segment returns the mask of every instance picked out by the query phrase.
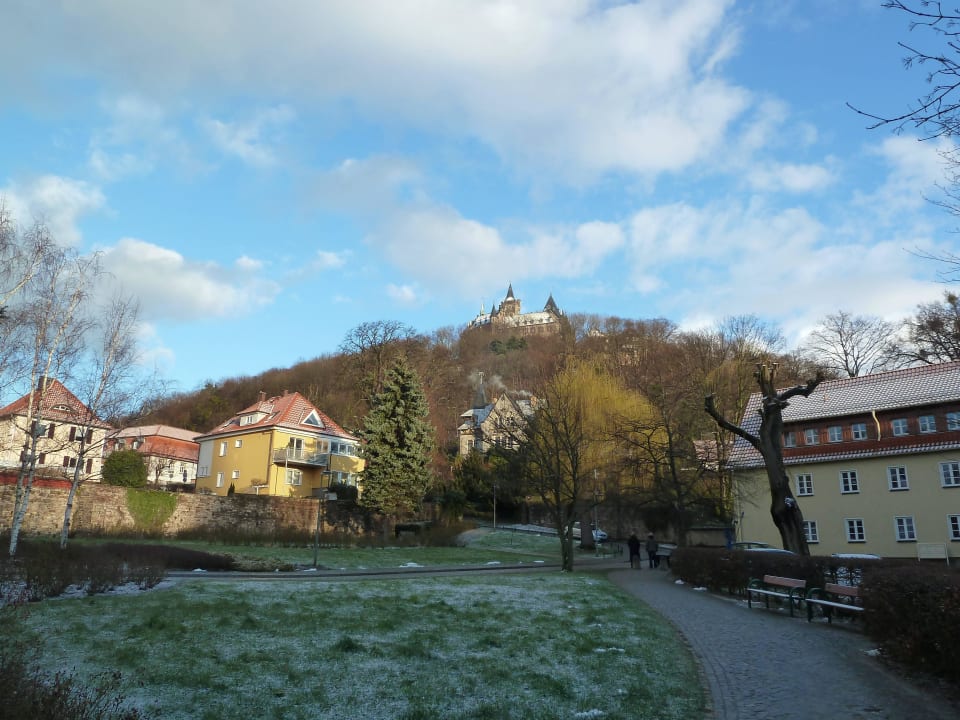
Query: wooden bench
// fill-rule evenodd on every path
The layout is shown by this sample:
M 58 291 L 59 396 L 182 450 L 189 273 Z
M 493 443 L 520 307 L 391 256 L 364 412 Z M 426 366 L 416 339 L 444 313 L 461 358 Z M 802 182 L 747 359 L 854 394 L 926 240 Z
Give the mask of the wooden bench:
M 753 595 L 759 595 L 764 597 L 766 607 L 769 609 L 769 598 L 773 597 L 787 600 L 791 618 L 794 614 L 794 606 L 799 608 L 804 599 L 804 592 L 807 582 L 803 580 L 769 575 L 765 575 L 762 580 L 751 579 L 747 589 L 748 605 L 751 609 Z
M 917 543 L 918 560 L 928 560 L 926 559 L 945 560 L 949 566 L 949 556 L 946 544 L 940 543 Z
M 822 588 L 813 588 L 809 590 L 805 599 L 807 608 L 808 622 L 813 620 L 813 606 L 821 606 L 828 622 L 832 623 L 833 608 L 855 612 L 864 612 L 864 607 L 860 604 L 861 598 L 859 586 L 851 586 L 828 583 Z

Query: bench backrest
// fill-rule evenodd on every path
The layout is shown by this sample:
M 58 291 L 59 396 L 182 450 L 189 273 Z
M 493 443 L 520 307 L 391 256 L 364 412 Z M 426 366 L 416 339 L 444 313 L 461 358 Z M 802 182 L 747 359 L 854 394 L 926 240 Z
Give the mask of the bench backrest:
M 827 583 L 823 589 L 828 593 L 847 596 L 853 598 L 860 596 L 860 588 L 857 586 L 850 586 L 831 583 Z
M 765 575 L 763 579 L 763 584 L 794 588 L 804 589 L 806 586 L 806 581 L 804 580 L 769 575 Z
M 949 565 L 949 558 L 946 544 L 940 543 L 917 543 L 918 560 L 931 559 L 944 559 Z

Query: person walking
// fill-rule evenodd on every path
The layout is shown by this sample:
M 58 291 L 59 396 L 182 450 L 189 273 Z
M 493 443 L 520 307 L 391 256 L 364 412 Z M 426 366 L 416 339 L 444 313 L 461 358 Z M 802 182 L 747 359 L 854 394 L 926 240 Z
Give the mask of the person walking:
M 629 537 L 627 543 L 629 551 L 629 561 L 632 568 L 641 569 L 642 565 L 640 550 L 641 543 L 635 531 L 633 531 Z
M 648 556 L 649 566 L 652 569 L 659 566 L 659 560 L 657 554 L 659 547 L 659 545 L 655 538 L 653 533 L 649 533 L 645 546 L 646 551 Z

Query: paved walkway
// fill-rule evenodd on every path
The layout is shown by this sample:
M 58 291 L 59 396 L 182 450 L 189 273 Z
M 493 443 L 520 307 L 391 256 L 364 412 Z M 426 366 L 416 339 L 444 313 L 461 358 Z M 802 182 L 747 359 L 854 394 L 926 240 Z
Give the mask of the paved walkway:
M 716 720 L 739 720 L 749 718 L 805 719 L 817 717 L 851 720 L 957 720 L 960 709 L 935 692 L 927 692 L 894 673 L 867 652 L 875 646 L 861 632 L 844 627 L 842 622 L 833 625 L 756 608 L 750 610 L 745 602 L 677 585 L 669 572 L 645 569 L 638 571 L 624 568 L 610 572 L 609 578 L 664 616 L 682 633 L 699 661 L 712 697 L 712 712 L 707 716 Z

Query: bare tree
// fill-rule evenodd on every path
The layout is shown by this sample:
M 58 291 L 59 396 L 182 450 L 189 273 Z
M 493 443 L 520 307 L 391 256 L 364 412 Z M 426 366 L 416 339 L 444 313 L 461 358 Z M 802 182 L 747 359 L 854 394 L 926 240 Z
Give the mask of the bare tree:
M 29 333 L 29 344 L 23 349 L 30 385 L 25 425 L 22 429 L 25 439 L 15 490 L 9 549 L 10 556 L 16 553 L 21 528 L 28 507 L 37 467 L 37 442 L 42 433 L 47 409 L 46 396 L 51 375 L 73 365 L 79 352 L 78 338 L 84 333 L 78 311 L 86 299 L 95 274 L 96 260 L 80 258 L 65 250 L 53 249 L 45 255 L 13 310 L 15 321 Z
M 897 328 L 894 324 L 873 316 L 857 316 L 842 310 L 828 315 L 821 320 L 819 327 L 810 334 L 802 350 L 825 368 L 852 378 L 897 367 L 901 350 L 890 340 L 896 337 Z
M 412 327 L 396 321 L 382 320 L 362 323 L 348 332 L 340 346 L 340 352 L 354 356 L 359 382 L 363 388 L 365 396 L 370 399 L 382 391 L 386 373 L 396 356 L 402 342 L 414 338 L 416 334 Z
M 147 397 L 154 388 L 141 377 L 136 332 L 138 304 L 131 297 L 115 296 L 103 307 L 95 306 L 89 322 L 84 356 L 78 366 L 80 370 L 70 378 L 78 396 L 84 403 L 82 414 L 75 422 L 79 432 L 77 458 L 65 507 L 60 540 L 61 549 L 67 544 L 74 501 L 78 488 L 86 478 L 84 470 L 87 458 L 94 452 L 101 452 L 108 426 L 102 418 L 129 414 L 133 406 Z
M 749 442 L 762 456 L 766 470 L 771 497 L 771 516 L 780 533 L 784 548 L 803 555 L 809 555 L 809 550 L 803 528 L 803 515 L 790 487 L 783 459 L 782 441 L 783 427 L 782 413 L 790 398 L 797 396 L 809 397 L 823 379 L 820 375 L 804 384 L 778 391 L 775 385 L 775 376 L 777 365 L 758 364 L 755 376 L 760 389 L 760 426 L 756 435 L 726 419 L 716 409 L 714 395 L 708 395 L 705 400 L 705 410 L 720 427 Z
M 916 315 L 905 322 L 909 342 L 901 351 L 902 358 L 907 362 L 915 362 L 931 364 L 956 360 L 960 360 L 960 296 L 950 292 L 945 292 L 943 301 L 920 304 L 917 309 Z

